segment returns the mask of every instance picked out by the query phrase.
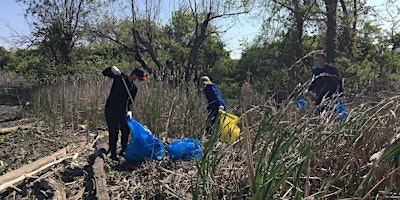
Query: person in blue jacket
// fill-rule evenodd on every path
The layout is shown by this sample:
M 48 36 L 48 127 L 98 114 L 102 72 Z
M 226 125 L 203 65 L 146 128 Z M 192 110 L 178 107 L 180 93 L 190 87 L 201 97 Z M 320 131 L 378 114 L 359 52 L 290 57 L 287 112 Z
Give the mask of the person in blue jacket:
M 206 96 L 208 103 L 207 110 L 209 114 L 207 119 L 207 123 L 206 130 L 208 134 L 211 134 L 211 128 L 214 124 L 218 115 L 220 109 L 222 110 L 226 110 L 226 105 L 223 99 L 222 98 L 220 90 L 213 84 L 208 76 L 203 76 L 201 79 L 202 83 L 204 87 L 204 92 Z
M 313 65 L 314 69 L 312 70 L 313 78 L 310 86 L 305 90 L 304 94 L 306 94 L 310 91 L 314 91 L 316 94 L 315 105 L 320 107 L 319 111 L 322 112 L 326 106 L 321 106 L 320 105 L 324 98 L 328 100 L 332 98 L 335 95 L 340 96 L 343 92 L 343 80 L 339 70 L 335 67 L 326 63 L 326 55 L 320 52 L 316 52 L 313 57 Z
M 103 75 L 113 79 L 113 83 L 105 107 L 105 116 L 108 128 L 109 134 L 109 150 L 107 151 L 111 153 L 111 159 L 115 160 L 119 160 L 116 153 L 117 149 L 117 144 L 119 131 L 121 130 L 121 145 L 122 149 L 118 155 L 123 156 L 125 151 L 127 147 L 130 130 L 125 120 L 126 114 L 128 111 L 132 111 L 132 107 L 133 103 L 130 99 L 127 90 L 123 81 L 124 79 L 132 98 L 134 102 L 136 95 L 141 81 L 147 80 L 142 69 L 137 68 L 129 75 L 120 72 L 118 68 L 114 66 L 105 69 L 102 73 Z

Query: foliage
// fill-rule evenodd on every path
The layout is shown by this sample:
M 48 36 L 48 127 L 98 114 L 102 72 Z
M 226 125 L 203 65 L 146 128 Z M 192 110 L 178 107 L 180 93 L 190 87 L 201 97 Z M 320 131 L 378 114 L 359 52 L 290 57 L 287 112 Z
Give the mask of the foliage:
M 91 0 L 47 1 L 36 1 L 20 0 L 19 2 L 29 4 L 26 15 L 33 19 L 34 46 L 24 49 L 9 50 L 1 49 L 0 62 L 2 70 L 15 72 L 26 76 L 32 80 L 49 80 L 60 75 L 86 73 L 97 73 L 105 67 L 115 65 L 127 72 L 137 65 L 137 54 L 134 50 L 135 42 L 132 36 L 132 28 L 139 32 L 142 38 L 154 48 L 156 57 L 161 65 L 157 64 L 148 46 L 140 43 L 138 49 L 143 59 L 150 69 L 154 70 L 154 76 L 157 80 L 174 79 L 175 84 L 184 78 L 194 43 L 199 34 L 200 22 L 204 22 L 207 4 L 191 4 L 187 2 L 179 5 L 179 9 L 173 11 L 170 21 L 157 20 L 157 9 L 146 14 L 146 9 L 140 8 L 133 24 L 131 17 L 117 17 L 104 6 L 107 2 Z M 263 30 L 255 42 L 245 45 L 241 60 L 231 60 L 219 33 L 224 30 L 212 23 L 207 26 L 207 36 L 197 51 L 193 70 L 198 73 L 205 72 L 221 87 L 224 97 L 235 98 L 239 91 L 238 86 L 245 82 L 251 82 L 256 92 L 264 94 L 279 91 L 290 91 L 299 84 L 307 82 L 311 77 L 311 56 L 314 51 L 326 49 L 327 31 L 322 21 L 326 20 L 324 5 L 315 4 L 311 1 L 270 1 L 255 5 L 260 6 L 257 19 L 264 22 Z M 336 58 L 333 64 L 339 68 L 345 79 L 345 92 L 353 96 L 357 93 L 365 93 L 381 90 L 375 85 L 381 85 L 382 81 L 387 82 L 388 88 L 396 89 L 399 78 L 397 74 L 400 60 L 397 40 L 398 34 L 394 28 L 388 33 L 375 23 L 373 17 L 373 9 L 363 1 L 344 1 L 338 1 L 337 10 Z M 240 12 L 247 12 L 251 8 L 250 1 L 237 2 L 219 1 L 213 8 L 216 12 L 211 15 L 230 13 L 236 6 Z M 259 12 L 270 14 L 268 18 L 261 18 Z M 70 15 L 80 10 L 85 11 L 76 16 Z M 104 14 L 100 20 L 100 14 Z M 198 10 L 193 10 L 197 6 Z

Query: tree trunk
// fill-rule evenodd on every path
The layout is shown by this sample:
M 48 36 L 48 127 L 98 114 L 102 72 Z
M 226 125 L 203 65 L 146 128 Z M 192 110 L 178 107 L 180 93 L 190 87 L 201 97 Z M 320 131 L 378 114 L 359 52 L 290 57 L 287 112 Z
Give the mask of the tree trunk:
M 347 54 L 347 55 L 351 55 L 351 48 L 352 44 L 351 29 L 350 16 L 346 5 L 344 1 L 345 0 L 340 0 L 340 4 L 342 8 L 343 12 L 342 27 L 343 25 L 342 35 L 341 39 L 339 41 L 338 50 Z
M 336 36 L 336 18 L 337 4 L 337 0 L 325 0 L 327 17 L 327 38 L 326 44 L 327 62 L 330 63 L 334 63 L 334 62 L 336 55 L 336 46 L 335 42 Z
M 299 6 L 299 4 L 297 0 L 294 0 L 295 8 L 295 13 L 294 11 L 295 17 L 296 28 L 294 32 L 295 46 L 294 44 L 295 50 L 295 60 L 296 60 L 302 57 L 303 53 L 302 51 L 303 49 L 302 45 L 303 37 L 304 18 L 304 14 Z
M 185 80 L 187 83 L 189 82 L 191 77 L 192 77 L 193 71 L 194 66 L 195 68 L 197 56 L 202 43 L 207 39 L 207 33 L 206 33 L 209 23 L 211 19 L 211 13 L 208 13 L 206 18 L 202 23 L 200 28 L 200 34 L 196 36 L 192 47 L 189 54 L 188 59 L 188 63 L 185 72 Z
M 357 5 L 357 0 L 354 0 L 353 3 L 353 28 L 352 26 L 353 31 L 352 32 L 353 36 L 355 36 L 357 25 L 358 16 Z
M 158 57 L 157 53 L 153 45 L 150 41 L 148 41 L 144 38 L 142 37 L 138 31 L 136 31 L 137 37 L 137 38 L 141 44 L 145 46 L 153 61 L 156 65 L 157 66 L 159 71 L 163 69 L 164 69 L 164 65 L 163 65 Z
M 143 58 L 139 49 L 138 42 L 139 44 L 138 37 L 138 32 L 136 29 L 136 15 L 134 5 L 134 0 L 131 0 L 131 4 L 132 20 L 132 28 L 131 28 L 133 40 L 134 42 L 133 51 L 135 55 L 134 56 L 135 60 L 139 62 L 142 68 L 151 74 L 152 73 L 152 69 L 149 67 L 147 63 Z

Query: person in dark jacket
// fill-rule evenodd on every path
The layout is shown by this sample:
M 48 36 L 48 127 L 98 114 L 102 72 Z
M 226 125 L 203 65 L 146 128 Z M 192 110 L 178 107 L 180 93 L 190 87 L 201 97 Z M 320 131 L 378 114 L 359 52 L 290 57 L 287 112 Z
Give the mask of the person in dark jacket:
M 127 87 L 129 91 L 133 100 L 135 99 L 140 82 L 146 80 L 143 70 L 137 68 L 129 75 L 120 72 L 118 68 L 114 66 L 105 69 L 102 73 L 103 75 L 113 79 L 113 83 L 105 107 L 105 116 L 108 128 L 109 134 L 109 151 L 113 160 L 119 160 L 116 153 L 117 149 L 117 145 L 119 130 L 121 130 L 121 145 L 122 149 L 118 155 L 123 156 L 126 150 L 129 136 L 130 130 L 125 120 L 126 114 L 128 111 L 132 111 L 133 103 L 130 99 L 127 89 Z M 125 87 L 124 80 L 126 84 Z
M 220 109 L 222 110 L 226 110 L 226 105 L 224 101 L 221 96 L 221 93 L 217 87 L 213 84 L 208 76 L 203 76 L 201 79 L 202 83 L 204 87 L 204 92 L 206 96 L 208 103 L 207 110 L 209 113 L 207 120 L 207 124 L 206 129 L 208 134 L 211 134 L 211 128 L 214 124 L 218 115 Z
M 308 91 L 315 91 L 316 95 L 315 106 L 319 106 L 322 102 L 324 98 L 327 100 L 332 98 L 332 96 L 336 95 L 340 96 L 343 92 L 343 80 L 339 70 L 335 67 L 326 63 L 326 57 L 324 53 L 315 53 L 313 57 L 313 63 L 314 69 L 312 70 L 313 78 L 310 86 L 306 89 L 305 93 L 308 93 Z M 320 109 L 321 112 L 324 108 L 324 105 Z

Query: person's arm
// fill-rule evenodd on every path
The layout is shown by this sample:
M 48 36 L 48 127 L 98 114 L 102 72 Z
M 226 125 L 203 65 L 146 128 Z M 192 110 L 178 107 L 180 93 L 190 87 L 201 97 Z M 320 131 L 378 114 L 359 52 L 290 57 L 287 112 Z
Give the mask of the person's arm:
M 339 72 L 338 68 L 335 67 L 334 70 L 334 74 L 338 77 L 340 81 L 342 81 L 342 77 L 340 71 Z
M 222 101 L 223 101 L 223 98 L 222 98 L 220 90 L 215 86 L 214 85 L 215 90 L 214 88 L 215 92 L 216 97 L 217 95 L 217 99 L 221 99 L 217 102 L 219 103 L 219 108 L 221 109 L 222 106 L 224 110 L 225 108 L 225 106 Z
M 339 91 L 337 92 L 342 93 L 343 93 L 343 79 L 339 70 L 337 70 L 339 69 L 335 67 L 334 70 L 334 75 L 338 78 L 339 86 Z
M 104 70 L 103 70 L 102 74 L 105 76 L 109 77 L 110 78 L 115 78 L 120 77 L 118 76 L 122 74 L 121 73 L 119 69 L 117 67 L 113 66 L 111 67 L 109 67 Z

